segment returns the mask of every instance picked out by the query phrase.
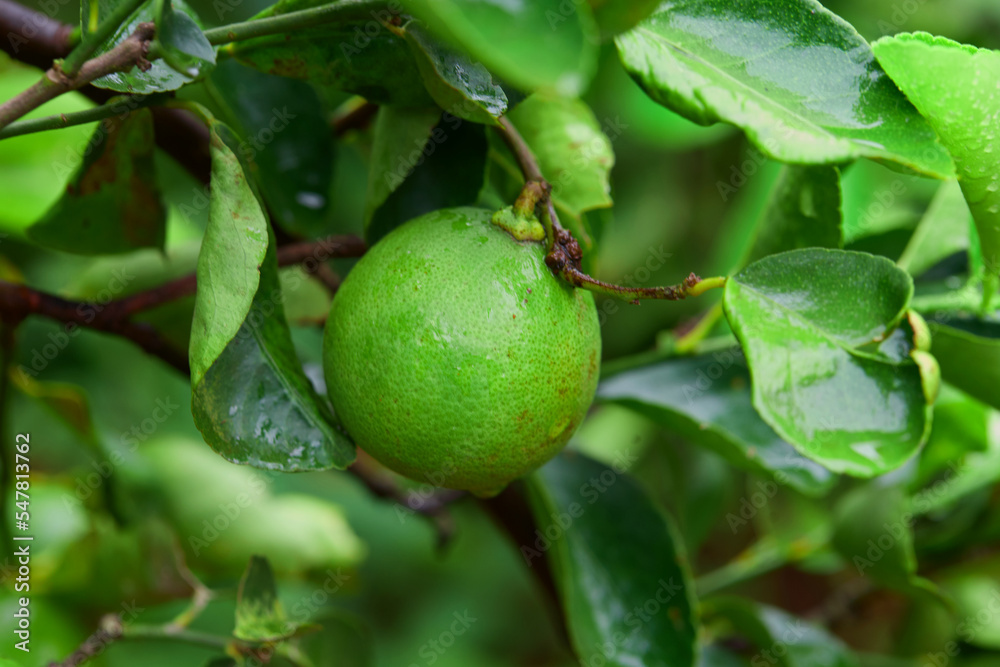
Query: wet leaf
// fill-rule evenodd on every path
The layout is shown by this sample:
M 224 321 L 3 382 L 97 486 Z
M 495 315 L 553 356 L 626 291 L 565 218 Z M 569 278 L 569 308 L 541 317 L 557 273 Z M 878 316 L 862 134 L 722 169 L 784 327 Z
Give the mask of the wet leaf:
M 954 173 L 948 153 L 935 141 L 933 131 L 880 68 L 868 44 L 852 27 L 814 0 L 668 0 L 633 30 L 615 38 L 623 65 L 654 100 L 703 125 L 724 121 L 742 128 L 757 148 L 773 159 L 800 164 L 836 164 L 865 156 L 940 178 Z
M 553 570 L 574 649 L 583 665 L 598 660 L 607 666 L 664 665 L 690 667 L 695 664 L 695 604 L 685 555 L 665 515 L 629 476 L 577 454 L 563 454 L 550 462 L 526 480 L 540 539 L 533 545 L 521 545 L 521 553 L 530 564 L 545 553 Z
M 1000 52 L 973 47 L 923 33 L 914 33 L 881 39 L 872 46 L 880 63 L 909 99 L 926 118 L 954 159 L 962 190 L 976 223 L 983 255 L 994 276 L 1000 275 L 1000 118 L 1000 92 L 995 84 L 1000 77 Z
M 836 481 L 836 477 L 820 465 L 801 455 L 760 418 L 751 403 L 750 382 L 742 352 L 735 350 L 694 357 L 673 359 L 603 379 L 598 389 L 597 399 L 632 408 L 691 441 L 718 453 L 730 463 L 746 470 L 764 474 L 809 495 L 821 495 L 830 489 Z
M 475 122 L 496 125 L 496 119 L 507 111 L 507 97 L 500 85 L 494 81 L 490 73 L 481 64 L 471 60 L 468 56 L 443 44 L 416 22 L 410 22 L 405 29 L 405 37 L 412 50 L 425 87 L 438 106 L 454 116 Z
M 156 0 L 156 42 L 161 47 L 164 60 L 176 71 L 192 79 L 196 78 L 208 72 L 215 65 L 216 59 L 215 51 L 194 19 L 182 11 L 173 10 L 171 0 Z
M 210 217 L 198 264 L 198 287 L 190 348 L 193 393 L 192 408 L 195 423 L 208 444 L 227 460 L 262 468 L 290 471 L 344 468 L 354 460 L 354 445 L 332 426 L 333 418 L 324 399 L 319 397 L 307 378 L 296 355 L 283 308 L 284 295 L 279 284 L 274 239 L 258 199 L 235 152 L 236 139 L 226 127 L 216 123 L 212 128 L 213 178 Z
M 105 119 L 92 136 L 89 145 L 93 148 L 70 177 L 64 195 L 26 232 L 30 239 L 46 247 L 83 255 L 122 253 L 143 247 L 163 248 L 166 226 L 166 212 L 156 180 L 153 158 L 155 148 L 151 113 L 145 109 L 139 109 L 125 116 Z
M 151 62 L 150 68 L 144 72 L 134 67 L 129 72 L 109 74 L 92 82 L 94 86 L 132 94 L 147 94 L 174 90 L 191 81 L 191 76 L 178 72 L 163 58 Z M 178 52 L 182 49 L 195 52 L 186 56 L 195 56 L 202 63 L 199 68 L 205 67 L 208 60 L 203 43 L 196 47 L 197 37 L 192 30 L 200 28 L 196 13 L 182 0 L 161 0 L 172 4 L 173 14 L 179 14 L 186 17 L 170 19 L 167 47 Z M 156 21 L 155 3 L 150 2 L 139 7 L 97 51 L 95 55 L 107 52 L 128 38 L 140 23 Z M 87 35 L 117 7 L 123 0 L 82 0 L 81 9 L 83 37 Z M 179 41 L 182 45 L 174 46 L 174 41 Z
M 595 70 L 597 50 L 597 31 L 588 7 L 582 3 L 570 3 L 559 0 L 537 0 L 519 3 L 498 3 L 487 0 L 403 0 L 403 6 L 427 24 L 433 32 L 461 48 L 474 58 L 479 60 L 492 72 L 515 85 L 530 90 L 545 88 L 570 96 L 583 92 Z
M 905 314 L 913 289 L 910 277 L 887 260 L 862 253 L 831 250 L 798 250 L 770 256 L 755 262 L 727 281 L 723 303 L 727 317 L 745 352 L 751 373 L 753 402 L 764 421 L 804 455 L 835 471 L 868 478 L 895 469 L 914 454 L 924 441 L 930 426 L 930 410 L 924 395 L 920 368 L 905 355 L 899 362 L 866 347 L 889 336 Z

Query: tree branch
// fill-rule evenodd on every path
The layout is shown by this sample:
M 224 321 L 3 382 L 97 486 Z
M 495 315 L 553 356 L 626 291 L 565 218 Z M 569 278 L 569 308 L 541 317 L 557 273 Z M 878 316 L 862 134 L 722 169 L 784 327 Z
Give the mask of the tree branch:
M 150 43 L 154 35 L 155 27 L 152 23 L 141 23 L 128 38 L 109 51 L 83 63 L 76 75 L 70 76 L 63 72 L 58 63 L 54 64 L 37 83 L 13 98 L 0 105 L 0 129 L 50 100 L 66 92 L 80 88 L 94 80 L 111 73 L 127 71 L 137 66 L 143 70 L 148 69 L 149 63 L 146 58 Z
M 148 324 L 134 322 L 130 319 L 139 313 L 196 293 L 196 274 L 190 274 L 154 288 L 136 293 L 102 305 L 69 300 L 22 285 L 0 281 L 0 318 L 5 323 L 16 324 L 29 315 L 39 315 L 70 325 L 89 328 L 129 339 L 148 353 L 161 359 L 186 375 L 189 371 L 187 355 L 176 349 Z M 321 264 L 331 257 L 359 257 L 365 252 L 365 244 L 359 238 L 352 236 L 334 236 L 314 242 L 291 244 L 278 249 L 278 266 Z

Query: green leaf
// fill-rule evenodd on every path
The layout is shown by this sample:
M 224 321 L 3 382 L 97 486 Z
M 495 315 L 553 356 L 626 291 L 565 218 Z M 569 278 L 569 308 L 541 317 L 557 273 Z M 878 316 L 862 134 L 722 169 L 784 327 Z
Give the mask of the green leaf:
M 901 486 L 883 486 L 876 482 L 870 482 L 850 492 L 839 501 L 835 511 L 835 528 L 832 541 L 835 548 L 853 567 L 857 574 L 870 577 L 886 586 L 914 595 L 940 595 L 933 583 L 916 575 L 917 567 L 912 528 L 915 518 L 910 502 Z
M 210 88 L 232 116 L 244 139 L 240 146 L 243 156 L 251 158 L 256 168 L 261 191 L 278 224 L 289 231 L 307 237 L 318 237 L 330 233 L 328 217 L 334 166 L 334 139 L 326 120 L 324 108 L 314 88 L 307 83 L 261 73 L 232 61 L 221 63 L 208 80 Z
M 950 180 L 942 184 L 904 251 L 897 261 L 898 266 L 912 275 L 917 276 L 952 254 L 969 249 L 969 231 L 972 221 L 970 211 L 964 199 L 958 181 Z
M 979 401 L 972 398 L 945 383 L 935 405 L 933 429 L 926 445 L 920 453 L 918 474 L 910 488 L 924 486 L 942 474 L 949 476 L 960 470 L 967 454 L 985 450 L 988 443 L 989 408 Z
M 46 247 L 83 255 L 122 253 L 143 247 L 162 248 L 165 240 L 166 212 L 156 181 L 153 159 L 155 146 L 151 113 L 145 108 L 128 113 L 123 120 L 118 117 L 106 119 L 95 132 L 88 145 L 94 147 L 71 176 L 62 197 L 26 232 L 30 239 Z
M 976 48 L 924 33 L 914 33 L 880 39 L 872 46 L 879 62 L 909 99 L 927 119 L 954 158 L 961 186 L 978 229 L 983 255 L 994 276 L 1000 275 L 1000 144 L 1000 127 L 996 121 L 1000 110 L 1000 90 L 995 86 L 1000 74 L 1000 52 Z
M 522 554 L 530 562 L 548 550 L 573 645 L 583 665 L 602 658 L 609 666 L 648 665 L 693 666 L 696 658 L 695 637 L 696 610 L 685 556 L 665 515 L 627 475 L 579 455 L 560 455 L 527 479 L 533 513 L 537 523 L 539 540 L 533 545 L 522 545 Z
M 418 166 L 417 162 L 427 158 L 424 154 L 431 139 L 431 133 L 442 118 L 441 110 L 434 107 L 401 107 L 385 106 L 380 108 L 374 123 L 373 136 L 366 202 L 365 223 L 370 224 L 373 214 Z
M 651 14 L 656 7 L 660 4 L 660 0 L 589 0 L 589 4 L 592 10 L 600 31 L 602 39 L 608 39 L 631 28 Z
M 996 409 L 1000 409 L 1000 319 L 982 320 L 956 315 L 942 314 L 927 319 L 933 336 L 932 351 L 940 363 L 942 376 L 945 380 Z
M 244 64 L 266 73 L 307 81 L 311 84 L 360 95 L 372 103 L 411 106 L 428 105 L 433 101 L 425 89 L 413 53 L 398 28 L 390 24 L 394 15 L 380 3 L 354 0 L 337 4 L 342 15 L 341 20 L 309 28 L 236 42 L 224 47 L 225 52 Z M 330 4 L 324 0 L 283 0 L 252 17 L 256 19 L 279 16 L 287 13 Z
M 732 464 L 749 471 L 762 473 L 809 495 L 821 495 L 830 489 L 837 480 L 829 471 L 800 454 L 759 417 L 751 402 L 749 380 L 742 354 L 737 350 L 695 357 L 674 359 L 603 379 L 597 391 L 598 399 L 632 408 L 693 442 L 716 452 Z
M 329 408 L 312 387 L 295 352 L 283 307 L 284 296 L 279 283 L 273 236 L 260 204 L 235 153 L 235 139 L 224 125 L 215 124 L 212 129 L 212 196 L 209 222 L 198 263 L 198 285 L 189 356 L 192 369 L 192 410 L 195 423 L 210 446 L 231 462 L 290 472 L 345 467 L 354 460 L 354 447 L 348 438 L 333 427 Z
M 419 125 L 427 115 L 400 122 L 413 123 L 409 128 L 386 128 L 407 112 L 383 108 L 379 111 L 381 132 L 386 136 L 384 147 L 373 151 L 372 169 L 369 182 L 374 189 L 372 203 L 391 188 L 384 201 L 373 210 L 365 231 L 366 239 L 372 244 L 398 226 L 422 214 L 445 208 L 474 204 L 485 179 L 487 141 L 482 126 L 445 113 L 431 131 L 429 140 L 423 142 Z M 396 131 L 406 132 L 410 138 L 408 143 Z
M 550 0 L 502 4 L 487 0 L 403 0 L 403 6 L 427 24 L 433 32 L 445 38 L 485 65 L 489 70 L 518 87 L 531 90 L 544 87 L 571 96 L 583 93 L 596 68 L 597 46 L 597 31 L 588 7 L 584 4 Z
M 250 311 L 261 277 L 260 269 L 267 251 L 269 229 L 265 214 L 235 152 L 238 141 L 224 125 L 217 124 L 212 127 L 210 150 L 212 166 L 209 223 L 204 236 L 197 269 L 198 294 L 192 325 L 192 337 L 189 353 L 192 387 L 197 387 L 206 372 L 236 335 Z
M 81 387 L 74 384 L 58 382 L 40 382 L 24 372 L 12 372 L 10 377 L 13 383 L 23 394 L 37 400 L 65 424 L 83 441 L 99 446 L 100 441 L 96 434 L 87 395 Z
M 768 0 L 736 2 L 729 0 L 665 1 L 652 16 L 616 40 L 622 63 L 652 98 L 692 120 L 705 125 L 721 121 L 741 127 L 760 150 L 773 159 L 800 164 L 836 164 L 863 157 L 889 162 L 936 177 L 949 177 L 954 170 L 947 152 L 934 141 L 933 131 L 881 70 L 865 40 L 848 24 L 814 0 Z
M 887 260 L 862 253 L 831 250 L 799 250 L 766 257 L 728 279 L 722 305 L 746 355 L 752 378 L 753 404 L 764 420 L 801 453 L 835 471 L 868 478 L 896 468 L 913 455 L 925 439 L 930 425 L 930 410 L 923 393 L 921 373 L 916 363 L 906 360 L 898 362 L 862 348 L 887 337 L 905 314 L 913 289 L 911 278 Z
M 455 116 L 475 122 L 496 125 L 498 117 L 507 111 L 507 97 L 500 85 L 496 83 L 483 65 L 472 60 L 466 55 L 443 44 L 431 35 L 419 23 L 411 22 L 405 26 L 405 37 L 413 53 L 425 87 L 438 106 Z
M 610 141 L 604 134 L 598 121 L 589 107 L 578 100 L 535 93 L 511 111 L 509 117 L 534 153 L 544 176 L 552 186 L 552 195 L 558 207 L 572 216 L 579 217 L 583 212 L 612 206 L 610 194 L 609 173 L 614 164 L 614 156 Z
M 94 86 L 132 94 L 147 94 L 174 90 L 190 82 L 191 77 L 176 70 L 163 58 L 151 62 L 150 68 L 145 71 L 134 68 L 127 72 L 110 74 L 91 82 Z M 141 5 L 96 52 L 95 56 L 105 53 L 127 39 L 135 30 L 140 23 L 156 21 L 154 2 Z M 120 4 L 122 0 L 81 0 L 82 34 L 84 38 Z M 162 0 L 172 3 L 175 12 L 185 15 L 194 25 L 178 24 L 170 27 L 174 32 L 169 39 L 179 39 L 178 29 L 186 35 L 184 42 L 190 46 L 191 39 L 190 28 L 199 28 L 195 13 L 184 0 Z
M 292 635 L 296 626 L 288 620 L 278 599 L 275 581 L 271 568 L 266 558 L 254 555 L 250 561 L 241 579 L 237 595 L 234 636 L 247 641 L 273 641 Z
M 745 264 L 782 251 L 814 247 L 833 248 L 842 247 L 840 174 L 836 167 L 809 167 L 785 166 L 772 193 L 769 203 L 760 220 Z
M 753 664 L 776 664 L 785 667 L 856 667 L 859 663 L 847 646 L 823 628 L 804 622 L 799 618 L 779 609 L 742 598 L 724 596 L 712 598 L 704 604 L 707 617 L 722 617 L 728 620 L 736 634 L 750 640 L 755 645 L 767 653 L 759 653 L 752 659 Z
M 155 0 L 156 15 L 156 34 L 155 43 L 160 46 L 164 60 L 176 71 L 192 79 L 205 75 L 216 63 L 216 52 L 194 19 L 182 11 L 174 11 L 170 0 Z

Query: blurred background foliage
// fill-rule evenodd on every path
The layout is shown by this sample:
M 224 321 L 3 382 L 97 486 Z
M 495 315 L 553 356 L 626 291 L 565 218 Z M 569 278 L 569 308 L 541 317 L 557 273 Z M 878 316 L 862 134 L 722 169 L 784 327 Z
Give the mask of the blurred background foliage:
M 31 318 L 21 327 L 16 362 L 31 367 L 34 352 L 49 343 L 63 349 L 9 399 L 14 430 L 31 433 L 34 550 L 32 589 L 34 664 L 67 657 L 97 626 L 98 617 L 125 604 L 143 609 L 142 623 L 166 621 L 183 609 L 191 590 L 184 567 L 221 593 L 191 627 L 226 634 L 231 630 L 236 584 L 250 554 L 268 554 L 279 576 L 279 591 L 289 614 L 323 619 L 337 628 L 339 665 L 550 666 L 576 664 L 561 637 L 557 619 L 516 549 L 473 501 L 454 505 L 454 538 L 440 550 L 429 522 L 376 498 L 346 473 L 266 474 L 229 465 L 205 447 L 191 419 L 189 381 L 125 342 L 84 330 L 68 340 L 59 325 Z M 614 208 L 601 215 L 601 234 L 591 261 L 597 278 L 646 285 L 675 284 L 692 271 L 709 276 L 734 269 L 780 171 L 731 127 L 698 127 L 649 100 L 618 66 L 612 46 L 605 46 L 598 74 L 584 97 L 603 126 L 621 129 L 612 139 L 616 162 L 612 175 Z M 162 153 L 155 160 L 169 210 L 166 254 L 146 250 L 121 258 L 91 258 L 40 250 L 24 240 L 24 230 L 53 203 L 95 126 L 87 125 L 0 142 L 1 271 L 67 297 L 101 300 L 116 274 L 129 276 L 130 291 L 191 271 L 208 212 L 187 207 L 200 185 Z M 735 532 L 726 519 L 759 481 L 622 407 L 597 407 L 572 445 L 610 463 L 620 451 L 640 456 L 632 471 L 677 519 L 699 575 L 724 564 L 760 536 L 794 547 L 814 525 L 828 525 L 830 508 L 782 487 L 769 505 Z M 829 625 L 858 651 L 914 658 L 945 643 L 954 628 L 935 606 L 885 591 L 867 595 L 850 576 L 826 577 L 844 565 L 831 550 L 744 584 L 740 592 Z M 933 198 L 939 183 L 896 173 L 864 160 L 845 169 L 843 185 L 847 246 L 897 257 Z M 895 32 L 924 30 L 983 47 L 1000 48 L 1000 4 L 993 0 L 824 0 L 827 7 L 849 21 L 870 41 Z M 327 233 L 362 233 L 371 134 L 365 130 L 336 141 L 320 133 L 335 157 L 324 218 L 309 222 Z M 605 361 L 656 348 L 657 340 L 711 306 L 711 295 L 700 301 L 622 306 L 602 325 Z M 215 651 L 171 642 L 112 644 L 93 664 L 113 666 L 202 664 Z M 317 372 L 325 295 L 314 286 L 295 291 L 287 305 L 299 355 Z M 917 549 L 929 559 L 964 539 L 962 518 L 942 509 L 917 526 Z M 975 610 L 978 580 L 997 581 L 997 554 L 984 549 L 985 558 L 954 565 L 949 575 L 962 602 Z M 270 4 L 265 0 L 245 0 L 232 6 L 219 0 L 191 1 L 207 26 L 247 18 Z M 1000 665 L 987 651 L 1000 648 L 1000 622 L 997 616 L 960 657 L 962 666 Z M 34 82 L 37 72 L 0 57 L 0 99 L 8 98 Z M 204 103 L 224 119 L 234 112 L 210 82 L 183 88 L 178 95 Z M 190 300 L 149 315 L 183 342 Z M 477 620 L 443 653 L 430 647 L 464 611 Z M 984 535 L 996 535 L 1000 520 L 995 492 L 985 488 L 975 499 L 991 523 Z M 86 108 L 91 102 L 73 93 L 37 111 L 35 115 Z M 260 487 L 260 494 L 227 523 L 227 503 L 242 489 Z M 898 180 L 903 193 L 873 216 L 873 197 Z M 315 96 L 321 114 L 330 115 L 348 98 L 326 92 Z M 934 440 L 927 448 L 945 460 L 962 446 Z M 344 576 L 331 595 L 315 594 L 333 572 Z M 66 2 L 55 19 L 76 24 L 76 3 Z M 656 270 L 636 273 L 651 257 L 670 255 Z M 0 615 L 7 617 L 15 601 L 0 597 Z M 940 403 L 939 419 L 948 419 L 948 395 Z M 228 525 L 211 540 L 211 522 Z M 983 513 L 966 507 L 967 516 L 982 520 Z

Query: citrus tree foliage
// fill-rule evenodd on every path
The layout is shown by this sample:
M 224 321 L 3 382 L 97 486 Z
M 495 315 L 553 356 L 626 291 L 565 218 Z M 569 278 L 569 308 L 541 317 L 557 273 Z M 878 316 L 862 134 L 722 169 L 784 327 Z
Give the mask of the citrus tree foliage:
M 84 0 L 74 3 L 0 1 L 0 427 L 1 613 L 9 621 L 30 595 L 30 635 L 4 634 L 0 665 L 559 665 L 650 667 L 993 665 L 1000 660 L 1000 56 L 1000 5 L 980 0 L 572 0 Z M 547 257 L 558 278 L 592 290 L 604 356 L 581 361 L 601 373 L 594 403 L 565 450 L 489 499 L 443 489 L 456 458 L 387 454 L 427 473 L 402 479 L 356 446 L 424 409 L 436 377 L 417 359 L 399 370 L 413 393 L 403 404 L 369 407 L 364 435 L 345 428 L 330 398 L 369 390 L 368 373 L 386 354 L 358 355 L 348 379 L 323 363 L 323 329 L 339 284 L 366 251 L 409 220 L 492 219 L 497 210 L 541 239 L 557 221 L 575 241 L 573 271 Z M 484 372 L 456 380 L 454 423 L 518 434 L 543 427 L 495 426 L 485 405 L 533 404 Z M 568 323 L 553 315 L 525 362 L 541 388 L 574 353 Z M 340 329 L 367 331 L 385 299 L 421 289 L 415 284 L 375 285 L 339 311 Z M 421 324 L 411 317 L 406 325 L 373 332 L 362 348 L 392 352 Z M 15 536 L 31 534 L 30 589 L 20 583 Z M 476 266 L 476 290 L 514 279 L 499 264 Z M 675 282 L 684 301 L 628 303 Z M 31 434 L 28 459 L 14 459 L 16 433 Z M 442 226 L 433 243 L 458 253 L 471 241 L 450 244 Z

